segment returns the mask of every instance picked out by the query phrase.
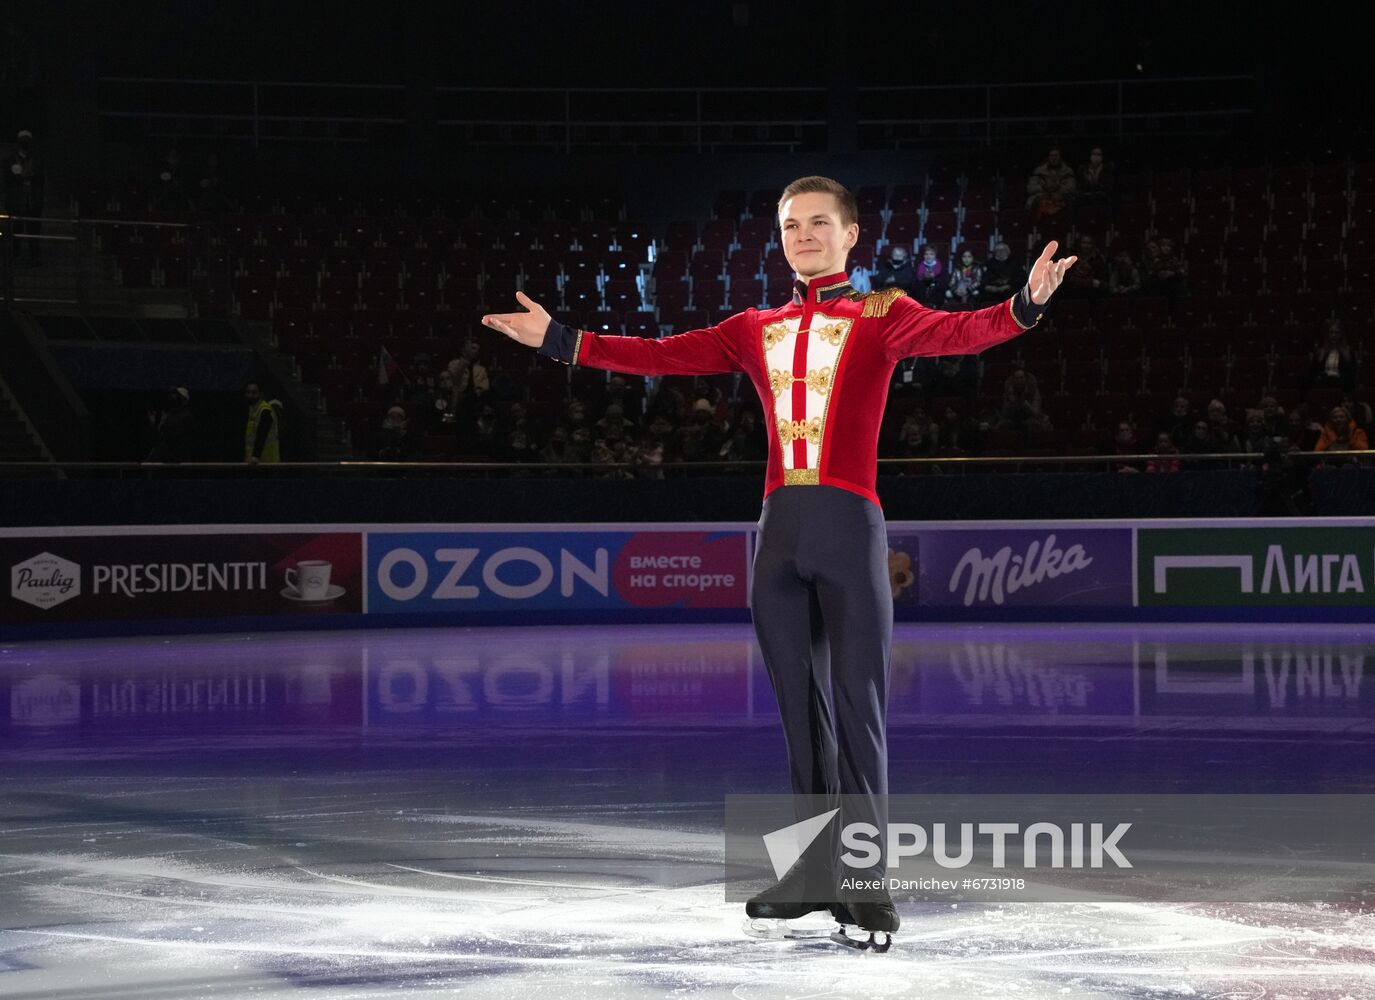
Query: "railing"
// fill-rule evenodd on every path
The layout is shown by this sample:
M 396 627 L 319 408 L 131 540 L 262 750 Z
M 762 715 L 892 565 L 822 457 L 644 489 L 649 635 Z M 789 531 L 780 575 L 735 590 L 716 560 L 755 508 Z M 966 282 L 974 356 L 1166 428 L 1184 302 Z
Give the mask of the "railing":
M 832 133 L 855 131 L 860 150 L 1038 139 L 1081 131 L 1098 138 L 1225 133 L 1255 113 L 1255 78 L 1237 75 L 1024 83 L 870 86 L 856 88 L 852 108 L 822 87 L 570 88 L 441 86 L 434 88 L 434 121 L 413 121 L 403 85 L 103 77 L 98 83 L 99 116 L 108 128 L 166 137 L 242 141 L 256 147 L 266 143 L 406 141 L 408 126 L 435 126 L 439 135 L 463 147 L 544 148 L 568 153 L 583 148 L 716 150 L 753 148 L 824 151 L 832 147 Z M 913 113 L 932 106 L 942 109 L 939 114 Z
M 1063 136 L 1076 129 L 1091 132 L 1097 142 L 1113 136 L 1118 140 L 1147 136 L 1225 134 L 1256 111 L 1255 79 L 1251 76 L 1228 75 L 996 84 L 859 87 L 861 111 L 858 120 L 861 149 L 975 142 L 989 147 L 999 141 Z M 940 106 L 946 113 L 935 116 L 913 116 L 910 107 Z
M 209 229 L 188 223 L 125 219 L 115 220 L 13 215 L 0 215 L 0 301 L 13 306 L 73 306 L 84 315 L 94 310 L 125 315 L 142 299 L 155 299 L 160 305 L 180 305 L 188 316 L 197 312 L 197 290 L 214 281 L 222 285 L 221 294 L 228 295 L 228 273 L 213 276 L 206 269 Z M 126 273 L 132 262 L 148 268 L 147 273 Z
M 638 463 L 544 462 L 540 463 L 358 460 L 333 462 L 287 462 L 248 465 L 242 462 L 0 462 L 0 473 L 62 470 L 70 474 L 88 473 L 119 478 L 155 478 L 187 474 L 280 475 L 291 473 L 313 475 L 388 475 L 477 473 L 484 475 L 518 473 L 525 477 L 555 472 L 601 475 L 627 471 L 638 478 L 648 473 L 764 474 L 766 461 L 694 461 L 648 465 Z M 1029 455 L 878 458 L 879 474 L 916 470 L 964 473 L 987 470 L 1017 471 L 1028 466 L 1042 472 L 1053 466 L 1067 472 L 1075 467 L 1112 469 L 1162 460 L 1176 462 L 1183 468 L 1195 465 L 1236 469 L 1287 461 L 1308 465 L 1375 461 L 1375 451 L 1317 451 L 1288 453 L 1277 458 L 1251 452 L 1163 455 L 1151 453 L 1124 455 Z
M 116 131 L 135 125 L 146 134 L 182 138 L 245 141 L 255 148 L 266 142 L 307 142 L 352 143 L 404 138 L 406 87 L 395 84 L 327 83 L 119 77 L 101 77 L 97 83 L 98 115 Z

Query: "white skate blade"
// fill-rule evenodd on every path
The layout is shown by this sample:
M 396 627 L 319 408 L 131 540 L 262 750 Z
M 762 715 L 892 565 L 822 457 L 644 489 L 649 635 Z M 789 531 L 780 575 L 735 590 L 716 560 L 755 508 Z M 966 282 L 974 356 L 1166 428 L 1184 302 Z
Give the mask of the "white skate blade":
M 833 918 L 819 914 L 788 920 L 773 918 L 745 918 L 743 929 L 747 935 L 766 940 L 826 940 L 836 928 Z

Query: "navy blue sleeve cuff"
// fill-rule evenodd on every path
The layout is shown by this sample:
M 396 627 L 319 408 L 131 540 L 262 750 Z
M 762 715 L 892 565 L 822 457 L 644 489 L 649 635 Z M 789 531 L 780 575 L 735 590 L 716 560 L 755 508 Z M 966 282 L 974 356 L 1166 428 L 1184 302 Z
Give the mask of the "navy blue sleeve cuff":
M 575 364 L 582 337 L 582 332 L 573 327 L 559 323 L 551 318 L 542 344 L 537 350 L 538 354 L 567 365 Z
M 1018 325 L 1025 329 L 1033 327 L 1045 312 L 1050 302 L 1039 305 L 1032 302 L 1029 285 L 1024 285 L 1011 301 L 1011 314 Z

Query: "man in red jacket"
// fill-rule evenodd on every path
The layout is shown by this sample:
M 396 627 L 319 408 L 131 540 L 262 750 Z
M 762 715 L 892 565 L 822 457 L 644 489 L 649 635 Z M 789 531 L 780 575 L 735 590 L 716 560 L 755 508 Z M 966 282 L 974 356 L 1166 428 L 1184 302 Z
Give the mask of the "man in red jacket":
M 1052 262 L 1057 243 L 1050 242 L 1033 267 L 1027 285 L 1009 300 L 978 311 L 951 313 L 924 308 L 895 287 L 862 295 L 850 288 L 845 260 L 860 236 L 855 196 L 833 179 L 815 176 L 797 179 L 784 190 L 778 206 L 783 252 L 797 275 L 790 303 L 768 310 L 749 309 L 710 327 L 656 339 L 600 335 L 559 324 L 532 298 L 516 293 L 526 312 L 487 315 L 483 323 L 562 363 L 647 375 L 746 372 L 762 400 L 766 426 L 772 429 L 750 597 L 754 626 L 781 712 L 795 795 L 847 798 L 838 824 L 831 824 L 830 857 L 803 856 L 777 885 L 748 901 L 748 916 L 788 919 L 822 908 L 868 932 L 893 932 L 900 924 L 887 891 L 842 891 L 846 879 L 883 883 L 884 865 L 854 872 L 837 863 L 835 828 L 848 822 L 868 822 L 876 826 L 881 857 L 887 859 L 887 784 L 886 714 L 893 608 L 888 574 L 886 525 L 875 489 L 877 439 L 892 372 L 902 357 L 974 354 L 1034 327 L 1075 256 Z M 799 822 L 812 813 L 799 804 Z

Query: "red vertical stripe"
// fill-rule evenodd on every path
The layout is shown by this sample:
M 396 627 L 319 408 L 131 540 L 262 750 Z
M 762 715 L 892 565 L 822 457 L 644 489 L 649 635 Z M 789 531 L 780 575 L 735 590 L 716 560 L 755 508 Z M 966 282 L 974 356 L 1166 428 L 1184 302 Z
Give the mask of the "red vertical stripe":
M 801 328 L 796 339 L 793 363 L 793 374 L 795 378 L 805 378 L 809 333 L 807 329 Z M 795 381 L 791 388 L 793 417 L 794 421 L 806 421 L 807 388 L 804 381 Z M 807 443 L 805 437 L 793 440 L 793 468 L 807 468 Z

